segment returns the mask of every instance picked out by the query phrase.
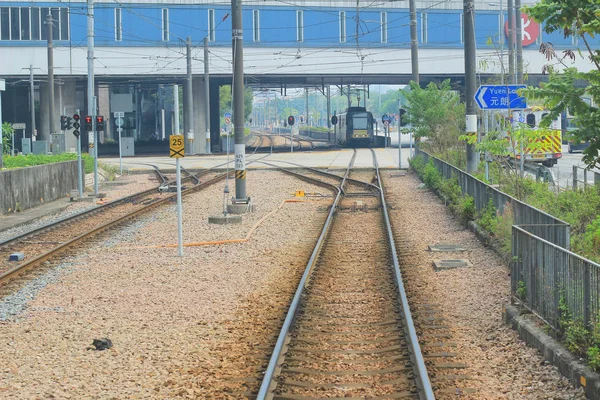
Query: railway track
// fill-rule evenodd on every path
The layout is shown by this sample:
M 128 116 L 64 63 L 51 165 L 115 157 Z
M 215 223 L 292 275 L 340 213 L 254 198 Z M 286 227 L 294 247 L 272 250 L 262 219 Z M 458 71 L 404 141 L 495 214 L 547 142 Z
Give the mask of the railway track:
M 0 286 L 21 275 L 60 255 L 69 249 L 104 231 L 149 211 L 161 205 L 174 201 L 176 194 L 160 194 L 157 189 L 150 189 L 77 214 L 53 223 L 38 228 L 0 243 Z M 192 194 L 226 178 L 227 173 L 214 173 L 213 168 L 196 174 L 196 178 L 209 176 L 205 181 L 182 191 L 182 196 Z M 9 255 L 18 252 L 25 253 L 25 260 L 15 265 L 14 261 L 9 261 Z M 189 177 L 181 181 L 188 182 L 193 179 Z M 160 186 L 164 186 L 163 179 Z
M 348 186 L 356 151 L 346 172 L 341 179 L 332 208 L 293 299 L 265 373 L 257 399 L 283 399 L 298 400 L 320 398 L 414 398 L 433 399 L 433 394 L 409 309 L 400 271 L 384 195 L 381 189 L 378 165 L 373 151 L 374 168 L 370 171 L 361 172 L 358 177 L 375 179 L 375 185 L 357 180 Z

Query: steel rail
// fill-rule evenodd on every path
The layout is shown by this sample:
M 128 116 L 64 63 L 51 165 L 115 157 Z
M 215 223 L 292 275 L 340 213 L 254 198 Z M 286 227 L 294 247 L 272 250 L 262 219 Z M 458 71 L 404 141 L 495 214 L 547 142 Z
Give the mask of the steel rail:
M 3 283 L 18 275 L 23 273 L 32 268 L 36 265 L 62 253 L 70 247 L 82 240 L 93 236 L 98 233 L 113 226 L 139 215 L 167 202 L 171 201 L 176 197 L 176 193 L 144 206 L 144 207 L 106 223 L 57 246 L 51 250 L 24 263 L 18 265 L 0 275 L 0 283 Z M 182 191 L 182 196 L 194 193 L 203 189 L 226 178 L 229 175 L 233 173 L 233 170 L 219 175 L 212 179 Z M 250 164 L 259 160 L 254 160 L 247 163 Z M 207 170 L 202 173 L 207 173 L 211 170 Z M 60 221 L 62 224 L 66 219 Z M 267 154 L 260 159 L 267 157 Z M 100 209 L 96 207 L 94 210 Z
M 127 203 L 132 201 L 139 197 L 144 197 L 157 192 L 162 185 L 140 192 L 118 199 L 114 200 L 103 205 L 88 209 L 75 214 L 47 224 L 10 238 L 4 241 L 0 242 L 0 248 L 4 247 L 14 242 L 22 239 L 26 237 L 40 233 L 44 231 L 54 229 L 59 227 L 63 224 L 67 222 L 73 221 L 81 217 L 93 216 L 95 214 L 123 203 Z M 201 177 L 215 171 L 217 169 L 234 161 L 230 161 L 215 166 L 211 168 L 201 171 L 194 175 L 197 178 Z M 192 178 L 188 177 L 182 179 L 182 183 L 186 182 Z M 249 164 L 258 160 L 253 160 L 248 163 Z M 140 164 L 145 165 L 152 166 L 152 164 Z M 259 160 L 263 158 L 267 156 L 262 156 Z
M 282 351 L 288 339 L 290 329 L 295 321 L 299 310 L 300 301 L 312 270 L 315 265 L 328 232 L 334 215 L 342 196 L 342 188 L 352 166 L 356 155 L 356 149 L 352 158 L 348 166 L 344 177 L 339 187 L 335 187 L 337 193 L 314 249 L 303 274 L 288 311 L 267 368 L 262 381 L 257 398 L 259 400 L 265 400 L 270 390 L 276 370 L 280 360 L 284 355 Z M 301 175 L 294 172 L 292 174 Z
M 409 345 L 411 349 L 411 355 L 418 377 L 418 381 L 421 385 L 422 394 L 421 399 L 431 400 L 435 399 L 422 352 L 419 343 L 411 312 L 403 282 L 400 266 L 387 206 L 385 199 L 384 190 L 379 171 L 379 167 L 374 150 L 371 148 L 377 177 L 380 187 L 380 197 L 392 256 L 394 267 L 394 272 L 399 293 L 405 322 L 405 328 L 409 337 Z
M 137 216 L 174 199 L 177 195 L 173 194 L 143 207 L 135 211 L 101 225 L 66 242 L 59 245 L 51 250 L 24 263 L 20 264 L 0 275 L 0 283 L 3 283 L 47 260 L 58 255 L 79 242 L 95 235 L 111 227 Z M 209 186 L 225 178 L 229 173 L 224 173 L 210 180 L 183 191 L 182 195 L 191 194 Z
M 279 160 L 273 160 L 269 162 L 259 161 L 259 163 L 279 168 L 279 167 L 271 163 L 275 162 L 282 163 L 293 165 L 327 177 L 335 178 L 339 180 L 343 180 L 342 176 L 325 171 L 315 168 L 303 166 L 303 165 L 296 163 Z M 371 183 L 354 179 L 347 177 L 347 181 L 355 185 L 359 186 L 363 186 L 366 188 L 378 191 L 379 187 Z
M 296 320 L 302 295 L 317 261 L 326 237 L 330 229 L 335 212 L 343 195 L 342 189 L 345 184 L 356 157 L 356 148 L 339 187 L 336 187 L 337 193 L 323 228 L 303 274 L 285 319 L 260 387 L 257 400 L 265 400 L 270 398 L 270 393 L 276 384 L 274 376 L 285 356 L 283 350 L 289 341 L 290 330 Z M 405 319 L 405 327 L 408 331 L 412 353 L 411 358 L 413 357 L 422 391 L 421 399 L 430 400 L 434 399 L 433 393 L 416 334 L 400 272 L 398 259 L 392 233 L 379 172 L 379 168 L 374 151 L 371 149 L 377 177 L 379 184 L 378 189 L 382 203 L 382 212 L 384 213 L 389 242 L 393 258 L 395 275 L 399 290 Z M 303 175 L 290 171 L 288 173 L 302 176 Z

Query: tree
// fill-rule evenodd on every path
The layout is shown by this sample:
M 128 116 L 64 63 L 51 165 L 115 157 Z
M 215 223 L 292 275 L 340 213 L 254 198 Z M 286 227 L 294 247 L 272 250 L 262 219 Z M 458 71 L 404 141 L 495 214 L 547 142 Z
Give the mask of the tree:
M 590 145 L 584 152 L 583 160 L 590 169 L 600 165 L 599 153 L 600 149 L 600 114 L 596 105 L 600 103 L 600 50 L 592 50 L 587 40 L 600 34 L 600 0 L 542 0 L 538 3 L 524 9 L 536 22 L 545 22 L 544 31 L 548 33 L 561 32 L 567 37 L 577 37 L 583 42 L 587 50 L 588 57 L 594 68 L 589 72 L 582 72 L 568 66 L 566 61 L 575 59 L 575 52 L 571 50 L 566 50 L 560 55 L 556 53 L 551 43 L 543 43 L 540 48 L 540 52 L 544 54 L 549 61 L 554 61 L 556 65 L 544 67 L 544 71 L 550 74 L 548 83 L 540 84 L 539 88 L 528 87 L 524 94 L 529 98 L 543 100 L 545 106 L 550 112 L 542 121 L 543 126 L 548 126 L 552 120 L 558 117 L 567 110 L 574 116 L 573 121 L 576 128 L 571 134 L 574 140 L 589 141 Z M 581 81 L 587 82 L 587 88 L 576 87 L 575 83 Z M 588 104 L 582 99 L 584 95 L 591 97 L 594 103 Z
M 232 91 L 230 85 L 224 85 L 219 87 L 220 113 L 221 117 L 226 112 L 232 112 Z M 252 111 L 253 92 L 251 88 L 245 88 L 244 95 L 244 121 L 248 120 L 248 118 Z
M 441 156 L 450 161 L 450 159 L 464 156 L 464 144 L 459 138 L 465 130 L 465 106 L 460 101 L 459 97 L 451 88 L 449 79 L 437 85 L 433 82 L 429 83 L 426 88 L 422 88 L 414 82 L 410 83 L 410 91 L 405 92 L 407 103 L 407 122 L 411 125 L 416 139 L 427 137 L 428 146 L 433 153 Z M 457 158 L 454 162 L 462 164 Z

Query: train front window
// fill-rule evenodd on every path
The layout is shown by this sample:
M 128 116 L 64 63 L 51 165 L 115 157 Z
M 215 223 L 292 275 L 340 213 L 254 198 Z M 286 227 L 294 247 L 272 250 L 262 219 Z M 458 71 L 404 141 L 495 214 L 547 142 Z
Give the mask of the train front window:
M 353 129 L 365 130 L 368 129 L 368 118 L 366 114 L 361 115 L 359 114 L 360 115 L 355 115 L 353 118 Z

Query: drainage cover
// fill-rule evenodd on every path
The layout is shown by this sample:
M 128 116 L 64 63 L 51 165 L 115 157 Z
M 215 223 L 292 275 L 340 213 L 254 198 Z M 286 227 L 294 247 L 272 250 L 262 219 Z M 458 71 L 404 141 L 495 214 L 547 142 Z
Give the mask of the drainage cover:
M 433 262 L 434 270 L 438 271 L 443 270 L 458 268 L 467 267 L 471 267 L 472 265 L 469 260 L 465 259 L 445 259 L 441 260 L 434 260 Z
M 428 247 L 429 251 L 438 252 L 460 252 L 468 250 L 464 247 L 460 245 L 452 244 L 437 244 L 435 245 L 429 245 Z

